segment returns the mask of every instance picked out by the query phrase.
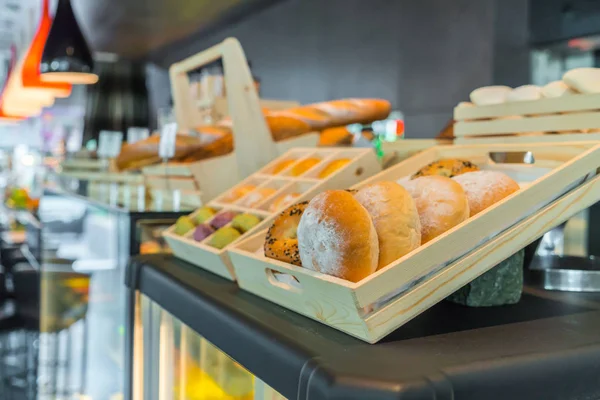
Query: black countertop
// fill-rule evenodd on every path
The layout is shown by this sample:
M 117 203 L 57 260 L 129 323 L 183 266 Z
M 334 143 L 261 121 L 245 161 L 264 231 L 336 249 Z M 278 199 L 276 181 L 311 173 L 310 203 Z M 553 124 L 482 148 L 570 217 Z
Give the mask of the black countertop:
M 600 399 L 600 294 L 563 294 L 527 288 L 520 303 L 513 306 L 477 309 L 442 302 L 397 330 L 377 345 L 368 344 L 240 290 L 235 284 L 165 254 L 134 258 L 129 267 L 126 278 L 128 287 L 141 291 L 162 307 L 227 353 L 268 384 L 290 399 L 547 399 Z

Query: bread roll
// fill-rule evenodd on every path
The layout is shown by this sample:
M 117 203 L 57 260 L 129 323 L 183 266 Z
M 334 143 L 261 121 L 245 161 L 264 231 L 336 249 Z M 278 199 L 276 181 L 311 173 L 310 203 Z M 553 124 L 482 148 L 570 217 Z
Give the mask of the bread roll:
M 520 188 L 517 182 L 504 173 L 493 171 L 479 171 L 468 173 L 454 177 L 453 179 L 460 184 L 466 193 L 469 204 L 470 216 L 474 216 L 504 198 L 515 192 Z
M 506 98 L 506 102 L 514 102 L 525 101 L 538 100 L 542 98 L 542 94 L 541 90 L 538 86 L 532 85 L 524 85 L 516 88 L 509 92 Z
M 546 98 L 556 98 L 575 94 L 577 93 L 566 84 L 562 81 L 554 81 L 549 83 L 541 88 L 542 95 Z
M 421 176 L 440 175 L 440 176 L 453 177 L 468 172 L 480 170 L 477 166 L 469 161 L 456 159 L 442 159 L 429 164 L 418 171 L 412 176 L 413 179 Z
M 331 190 L 322 193 L 313 198 L 305 210 L 300 220 L 297 233 L 300 257 L 303 267 L 353 282 L 357 282 L 376 271 L 378 264 L 379 248 L 377 234 L 369 213 L 349 192 L 341 190 Z
M 505 103 L 508 95 L 511 91 L 511 88 L 506 86 L 488 86 L 479 88 L 471 92 L 470 96 L 471 102 L 478 106 L 500 104 Z
M 370 215 L 377 233 L 379 245 L 379 253 L 378 270 L 415 249 L 421 244 L 421 224 L 415 203 L 407 190 L 395 182 L 383 181 L 360 188 L 354 196 Z
M 579 92 L 589 94 L 600 93 L 600 68 L 577 68 L 566 72 L 563 76 L 563 81 L 571 88 Z
M 469 218 L 469 204 L 465 192 L 458 183 L 449 178 L 441 176 L 424 176 L 413 180 L 401 182 L 411 195 L 415 202 L 421 224 L 421 243 L 424 244 L 433 239 Z

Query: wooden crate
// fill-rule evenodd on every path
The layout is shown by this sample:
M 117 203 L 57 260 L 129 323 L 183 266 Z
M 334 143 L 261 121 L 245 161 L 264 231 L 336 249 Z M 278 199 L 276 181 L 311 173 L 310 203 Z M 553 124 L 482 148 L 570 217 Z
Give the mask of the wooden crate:
M 208 206 L 220 211 L 231 211 L 254 214 L 264 221 L 241 237 L 246 237 L 268 225 L 281 209 L 272 210 L 271 206 L 275 199 L 291 193 L 300 194 L 295 201 L 299 202 L 310 199 L 314 194 L 324 190 L 346 188 L 360 180 L 378 173 L 381 169 L 373 149 L 362 149 L 330 148 L 326 149 L 304 148 L 297 148 L 289 151 L 259 171 L 207 204 Z M 210 237 L 201 242 L 194 241 L 192 237 L 193 231 L 183 236 L 175 235 L 174 226 L 165 232 L 164 236 L 176 256 L 213 273 L 232 280 L 236 279 L 228 252 L 241 238 L 221 250 L 216 249 L 208 245 Z M 264 188 L 272 188 L 276 190 L 274 194 L 265 198 L 253 207 L 248 207 L 243 205 L 252 192 L 232 203 L 228 203 L 224 200 L 234 191 L 241 187 L 249 184 L 254 185 L 257 191 Z M 317 157 L 321 159 L 319 163 L 298 177 L 294 177 L 289 174 L 294 165 L 309 157 Z M 319 173 L 331 162 L 343 158 L 350 159 L 349 163 L 323 180 L 318 177 Z M 281 162 L 287 160 L 295 160 L 295 163 L 276 175 L 272 175 L 273 168 Z
M 459 144 L 472 143 L 511 143 L 518 142 L 525 143 L 586 140 L 600 140 L 600 94 L 579 94 L 556 98 L 549 98 L 531 101 L 512 102 L 495 105 L 467 107 L 456 107 L 454 111 L 454 117 L 456 121 L 454 128 L 455 143 Z
M 222 58 L 224 70 L 224 79 L 227 90 L 226 104 L 231 118 L 234 143 L 234 150 L 231 154 L 187 164 L 179 164 L 169 165 L 168 175 L 173 176 L 191 177 L 195 179 L 202 194 L 202 200 L 206 203 L 263 167 L 289 149 L 299 147 L 314 147 L 318 142 L 318 133 L 311 133 L 279 142 L 273 140 L 265 119 L 244 52 L 238 40 L 230 37 L 221 43 L 193 56 L 172 65 L 169 70 L 171 81 L 175 114 L 179 129 L 184 132 L 193 130 L 202 119 L 201 113 L 196 104 L 191 98 L 189 89 L 190 85 L 188 72 Z M 164 173 L 164 166 L 152 166 L 143 169 L 145 175 L 160 175 Z
M 436 147 L 421 153 L 360 183 L 356 188 L 379 181 L 399 180 L 414 173 L 426 164 L 442 158 L 457 158 L 468 159 L 487 169 L 497 169 L 528 178 L 530 184 L 505 199 L 359 282 L 355 283 L 266 258 L 259 252 L 264 243 L 266 229 L 235 245 L 230 254 L 239 286 L 245 290 L 370 343 L 374 343 L 457 290 L 552 228 L 600 199 L 600 179 L 592 177 L 600 165 L 600 146 L 595 142 L 580 143 L 471 145 Z M 490 161 L 490 152 L 524 152 L 531 151 L 535 159 L 535 165 L 500 165 Z

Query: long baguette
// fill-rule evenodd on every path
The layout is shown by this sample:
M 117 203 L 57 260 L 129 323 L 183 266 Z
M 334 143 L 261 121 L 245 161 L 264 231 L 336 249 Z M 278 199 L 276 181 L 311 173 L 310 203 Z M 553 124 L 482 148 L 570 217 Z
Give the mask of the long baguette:
M 265 111 L 265 119 L 270 130 L 274 141 L 279 141 L 311 132 L 342 126 L 354 123 L 367 123 L 378 120 L 384 119 L 390 114 L 391 106 L 388 101 L 379 99 L 346 99 L 312 104 L 293 108 L 281 111 Z M 231 120 L 225 120 L 218 126 L 204 126 L 196 129 L 202 134 L 210 134 L 219 137 L 215 143 L 207 143 L 196 137 L 183 135 L 178 135 L 174 160 L 183 160 L 187 161 L 204 159 L 233 152 L 233 139 L 231 133 Z M 125 145 L 117 159 L 117 167 L 122 170 L 158 161 L 158 148 L 160 139 L 157 135 L 131 145 Z

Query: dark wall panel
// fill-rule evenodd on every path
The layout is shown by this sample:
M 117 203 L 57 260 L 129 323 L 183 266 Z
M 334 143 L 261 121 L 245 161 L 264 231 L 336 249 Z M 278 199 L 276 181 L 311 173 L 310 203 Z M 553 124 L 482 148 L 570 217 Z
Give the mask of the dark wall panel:
M 387 98 L 398 109 L 405 113 L 408 133 L 410 137 L 433 137 L 451 117 L 453 107 L 461 100 L 465 100 L 472 89 L 492 83 L 494 79 L 494 48 L 497 0 L 288 0 L 267 9 L 236 25 L 205 38 L 185 41 L 153 56 L 153 61 L 165 67 L 231 36 L 239 38 L 252 64 L 254 72 L 262 79 L 263 97 L 297 100 L 303 103 L 353 96 Z

